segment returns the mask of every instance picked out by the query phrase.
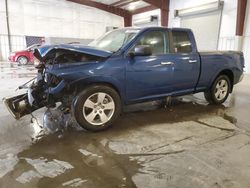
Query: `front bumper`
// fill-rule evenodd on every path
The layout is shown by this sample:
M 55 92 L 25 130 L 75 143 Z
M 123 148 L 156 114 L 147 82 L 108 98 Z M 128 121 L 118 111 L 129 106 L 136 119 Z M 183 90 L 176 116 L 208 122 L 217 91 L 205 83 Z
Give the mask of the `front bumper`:
M 38 84 L 34 82 L 31 86 L 27 87 L 27 92 L 24 94 L 19 95 L 9 98 L 3 100 L 3 101 L 6 106 L 8 110 L 15 119 L 19 119 L 24 116 L 28 114 L 30 114 L 34 111 L 45 106 L 54 106 L 58 98 L 56 98 L 62 94 L 62 91 L 65 87 L 65 83 L 62 79 L 55 87 L 50 87 L 46 89 L 45 89 L 44 85 L 46 83 L 42 82 L 43 84 Z M 40 80 L 42 79 L 37 79 Z
M 18 87 L 18 89 L 27 89 L 26 93 L 9 98 L 2 100 L 11 114 L 15 119 L 19 119 L 24 116 L 31 113 L 36 110 L 45 106 L 50 107 L 55 106 L 56 102 L 61 101 L 65 93 L 63 92 L 66 87 L 67 90 L 67 85 L 65 81 L 58 78 L 54 75 L 50 73 L 46 73 L 46 68 L 44 64 L 41 64 L 35 67 L 39 70 L 38 71 L 37 76 L 24 84 Z
M 3 101 L 11 115 L 16 119 L 19 119 L 24 116 L 31 113 L 40 107 L 31 106 L 28 101 L 28 94 L 22 94 L 11 98 L 5 99 Z

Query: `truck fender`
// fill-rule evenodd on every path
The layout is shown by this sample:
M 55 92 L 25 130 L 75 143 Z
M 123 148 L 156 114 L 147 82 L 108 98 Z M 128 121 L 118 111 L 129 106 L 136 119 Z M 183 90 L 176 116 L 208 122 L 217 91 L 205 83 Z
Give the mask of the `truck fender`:
M 90 77 L 84 78 L 74 81 L 70 83 L 69 84 L 70 88 L 71 87 L 83 88 L 83 90 L 85 86 L 86 87 L 90 85 L 98 84 L 102 84 L 107 85 L 111 87 L 117 91 L 117 92 L 120 96 L 122 101 L 125 100 L 125 97 L 123 93 L 125 93 L 125 84 L 123 84 L 117 80 L 116 80 L 111 77 L 96 76 L 94 77 Z

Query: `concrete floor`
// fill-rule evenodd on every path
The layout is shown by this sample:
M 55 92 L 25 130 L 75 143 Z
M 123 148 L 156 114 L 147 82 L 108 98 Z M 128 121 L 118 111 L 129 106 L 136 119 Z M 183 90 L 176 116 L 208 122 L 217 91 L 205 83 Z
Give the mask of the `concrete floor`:
M 201 187 L 210 188 L 229 187 L 250 188 L 250 182 L 250 76 L 245 76 L 242 82 L 235 86 L 233 93 L 224 105 L 218 106 L 208 105 L 201 94 L 187 96 L 173 100 L 171 105 L 166 108 L 159 108 L 155 110 L 148 110 L 154 107 L 153 103 L 141 105 L 142 110 L 138 112 L 138 106 L 130 107 L 130 111 L 122 116 L 112 128 L 104 132 L 92 133 L 80 131 L 73 127 L 65 131 L 62 137 L 55 133 L 38 137 L 42 117 L 45 109 L 38 110 L 33 114 L 38 118 L 38 122 L 31 123 L 29 115 L 18 121 L 14 120 L 1 103 L 0 108 L 0 187 L 5 188 L 29 188 L 90 187 L 96 187 L 108 188 L 115 187 L 155 187 L 159 188 L 164 187 Z M 33 67 L 11 67 L 6 63 L 0 63 L 0 98 L 14 95 L 16 87 L 36 75 Z

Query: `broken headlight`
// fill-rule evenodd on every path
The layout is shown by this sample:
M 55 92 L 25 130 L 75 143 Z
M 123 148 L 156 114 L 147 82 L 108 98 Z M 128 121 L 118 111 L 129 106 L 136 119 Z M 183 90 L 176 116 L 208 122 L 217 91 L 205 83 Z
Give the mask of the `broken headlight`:
M 45 73 L 44 76 L 44 80 L 47 84 L 49 87 L 54 87 L 58 85 L 61 80 L 60 78 L 54 75 L 49 73 Z

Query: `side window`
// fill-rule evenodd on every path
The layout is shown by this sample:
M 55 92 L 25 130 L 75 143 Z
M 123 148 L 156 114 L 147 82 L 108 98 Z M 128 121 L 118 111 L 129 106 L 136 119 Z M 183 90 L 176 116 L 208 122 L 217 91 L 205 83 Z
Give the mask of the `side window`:
M 174 52 L 177 53 L 191 53 L 192 51 L 191 41 L 190 40 L 187 32 L 183 31 L 172 31 L 173 40 L 173 44 Z
M 146 33 L 145 33 L 136 44 L 135 46 L 140 45 L 149 45 L 151 47 L 152 51 L 152 55 L 157 55 L 169 53 L 169 46 L 167 36 L 167 32 L 161 31 L 150 31 Z

